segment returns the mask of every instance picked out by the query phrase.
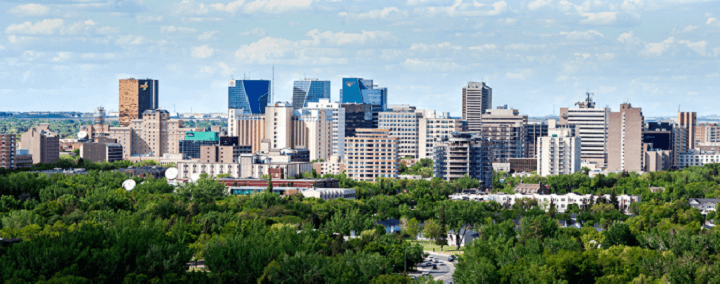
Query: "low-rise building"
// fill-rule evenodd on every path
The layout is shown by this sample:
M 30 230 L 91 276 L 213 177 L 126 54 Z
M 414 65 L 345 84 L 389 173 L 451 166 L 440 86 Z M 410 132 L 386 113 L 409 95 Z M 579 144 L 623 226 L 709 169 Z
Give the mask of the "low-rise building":
M 717 204 L 720 203 L 720 199 L 715 198 L 711 199 L 695 198 L 691 198 L 688 200 L 688 204 L 692 207 L 696 209 L 700 210 L 701 214 L 705 215 L 710 212 L 712 211 L 716 211 Z
M 720 153 L 712 151 L 702 151 L 695 149 L 691 149 L 684 153 L 680 153 L 678 158 L 679 160 L 679 168 L 684 168 L 690 166 L 702 166 L 706 164 L 713 163 L 720 163 Z
M 327 161 L 313 163 L 313 168 L 318 175 L 323 175 L 328 174 L 337 175 L 345 172 L 347 165 L 341 161 L 340 157 L 336 155 L 332 155 Z
M 567 210 L 569 205 L 574 204 L 581 208 L 590 204 L 595 204 L 599 198 L 604 198 L 606 203 L 611 201 L 611 195 L 607 194 L 601 196 L 589 194 L 583 195 L 575 193 L 561 194 L 523 194 L 519 193 L 511 194 L 500 193 L 494 194 L 468 194 L 461 193 L 452 195 L 448 198 L 455 200 L 490 201 L 494 201 L 508 208 L 515 204 L 516 200 L 527 199 L 532 199 L 537 200 L 539 205 L 543 210 L 548 211 L 553 204 L 558 213 L 563 213 Z M 632 203 L 641 201 L 640 196 L 626 195 L 617 195 L 618 202 L 622 213 L 629 214 L 629 208 Z
M 379 220 L 374 223 L 383 226 L 388 234 L 401 231 L 401 224 L 400 220 L 396 219 L 389 219 L 385 220 Z
M 537 172 L 537 158 L 509 158 L 508 161 L 510 165 L 510 171 L 515 173 L 519 173 L 523 172 L 528 173 Z M 533 150 L 533 156 L 534 154 L 536 150 Z M 536 145 L 533 142 L 532 146 Z
M 228 174 L 230 177 L 237 178 L 241 178 L 240 164 L 234 163 L 207 163 L 188 161 L 187 162 L 183 161 L 184 162 L 178 162 L 176 165 L 179 171 L 178 178 L 190 178 L 194 174 L 207 174 L 210 176 L 216 176 L 224 174 Z
M 103 162 L 111 162 L 123 160 L 123 150 L 122 145 L 114 142 L 110 143 L 102 142 L 84 142 L 80 144 L 80 157 L 86 160 L 89 160 L 96 163 Z
M 302 194 L 304 198 L 317 198 L 325 200 L 331 200 L 340 198 L 349 199 L 355 199 L 355 188 L 313 188 L 291 187 L 273 187 L 272 192 L 283 195 L 287 195 L 296 192 L 298 192 Z M 267 189 L 267 187 L 257 186 L 229 186 L 229 193 L 232 195 L 248 195 L 261 192 Z

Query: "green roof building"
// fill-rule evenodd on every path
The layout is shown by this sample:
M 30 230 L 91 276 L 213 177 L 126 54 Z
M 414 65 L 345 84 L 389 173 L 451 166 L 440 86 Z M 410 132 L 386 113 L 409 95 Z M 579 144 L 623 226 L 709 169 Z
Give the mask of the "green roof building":
M 217 132 L 186 132 L 184 140 L 197 141 L 210 141 L 219 142 L 219 133 Z

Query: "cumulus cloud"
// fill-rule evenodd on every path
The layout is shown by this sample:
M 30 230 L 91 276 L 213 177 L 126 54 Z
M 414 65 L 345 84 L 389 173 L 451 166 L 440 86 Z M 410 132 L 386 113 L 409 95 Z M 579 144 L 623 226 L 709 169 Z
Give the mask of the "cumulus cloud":
M 282 13 L 290 11 L 297 10 L 309 9 L 311 4 L 312 4 L 312 0 L 256 0 L 256 1 L 247 3 L 243 9 L 243 13 L 247 13 L 250 14 L 260 12 L 271 13 L 275 14 Z
M 310 37 L 312 44 L 317 45 L 324 43 L 341 46 L 346 45 L 384 44 L 397 41 L 397 39 L 391 32 L 383 31 L 363 31 L 360 33 L 350 33 L 340 32 L 334 33 L 329 31 L 321 32 L 315 29 L 308 32 L 306 36 Z
M 429 71 L 440 72 L 457 71 L 461 71 L 466 68 L 461 65 L 454 62 L 438 61 L 429 60 L 413 59 L 407 58 L 402 64 L 407 70 L 412 71 Z
M 21 5 L 17 6 L 9 10 L 9 14 L 10 13 L 16 16 L 40 16 L 47 15 L 51 9 L 47 6 L 39 4 L 29 3 L 31 4 Z
M 150 16 L 138 15 L 137 17 L 136 15 L 136 20 L 138 23 L 145 24 L 151 23 L 160 22 L 163 20 L 163 16 Z
M 450 6 L 438 6 L 418 8 L 414 12 L 420 15 L 429 17 L 440 16 L 452 17 L 461 16 L 467 17 L 478 16 L 493 16 L 502 14 L 508 9 L 507 4 L 505 1 L 496 2 L 490 5 L 482 4 L 475 1 L 472 3 L 465 3 L 461 0 L 455 0 L 454 4 Z
M 252 29 L 252 30 L 239 33 L 238 34 L 238 35 L 243 36 L 251 36 L 249 35 L 257 36 L 261 36 L 261 37 L 266 35 L 266 33 L 265 29 L 264 29 L 260 27 Z
M 160 28 L 160 32 L 169 34 L 174 33 L 196 33 L 197 31 L 196 29 L 192 28 L 183 27 L 169 26 L 163 26 L 161 27 Z
M 484 45 L 468 47 L 469 50 L 474 50 L 482 52 L 488 51 L 492 51 L 496 50 L 497 46 L 498 45 L 492 44 L 486 44 Z
M 633 31 L 629 31 L 631 32 L 624 33 L 619 36 L 617 40 L 622 43 L 629 44 L 633 45 L 642 43 L 643 42 L 640 38 L 635 35 Z
M 153 42 L 143 36 L 130 35 L 126 35 L 124 36 L 120 36 L 116 39 L 115 44 L 125 46 L 140 45 L 144 45 Z
M 711 17 L 707 19 L 706 24 L 707 25 L 711 27 L 718 28 L 720 28 L 720 22 L 717 18 Z
M 525 68 L 527 69 L 523 69 L 516 72 L 510 72 L 506 73 L 506 77 L 510 79 L 517 80 L 525 80 L 533 75 L 533 71 L 530 69 Z
M 583 24 L 600 25 L 607 25 L 615 23 L 617 20 L 617 12 L 599 12 L 597 13 L 582 13 L 582 16 L 587 18 L 579 22 Z
M 120 28 L 108 27 L 102 27 L 92 20 L 80 21 L 68 24 L 67 25 L 63 19 L 47 19 L 34 23 L 28 21 L 20 24 L 10 24 L 5 30 L 6 34 L 47 35 L 53 35 L 57 34 L 62 35 L 74 35 L 83 33 L 108 34 L 116 33 L 120 31 Z
M 372 10 L 365 13 L 355 13 L 341 12 L 338 14 L 340 17 L 344 17 L 350 19 L 355 19 L 359 20 L 366 19 L 382 19 L 386 18 L 390 16 L 397 17 L 406 16 L 408 12 L 401 11 L 395 7 L 387 7 L 380 10 Z
M 528 4 L 528 8 L 531 10 L 536 10 L 546 6 L 550 4 L 551 2 L 551 0 L 535 0 L 537 1 L 533 1 Z
M 569 40 L 591 40 L 597 38 L 604 38 L 603 34 L 595 30 L 588 30 L 590 31 L 578 32 L 580 31 L 565 32 L 561 31 L 559 34 L 566 37 Z
M 220 31 L 207 31 L 199 35 L 198 36 L 198 40 L 202 41 L 206 41 L 212 38 L 213 35 L 219 32 Z
M 445 43 L 433 44 L 415 43 L 411 45 L 410 50 L 418 52 L 439 51 L 459 51 L 463 48 L 462 47 L 458 45 L 454 45 L 450 43 L 446 42 Z
M 192 49 L 192 55 L 194 58 L 203 59 L 211 57 L 214 53 L 214 49 L 209 47 L 207 46 L 209 45 L 204 45 L 200 46 L 194 47 Z

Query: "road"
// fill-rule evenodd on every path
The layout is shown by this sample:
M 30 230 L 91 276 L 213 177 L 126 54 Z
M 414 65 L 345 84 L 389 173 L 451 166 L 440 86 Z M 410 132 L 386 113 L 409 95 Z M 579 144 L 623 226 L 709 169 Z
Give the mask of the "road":
M 410 273 L 410 275 L 420 276 L 423 272 L 427 271 L 433 276 L 435 280 L 441 280 L 445 283 L 454 282 L 452 277 L 455 270 L 454 262 L 448 262 L 448 255 L 444 254 L 435 253 L 430 251 L 424 251 L 431 256 L 436 258 L 440 261 L 437 264 L 437 270 L 434 270 L 430 267 L 423 266 L 427 262 L 424 262 L 418 265 L 416 273 Z M 446 265 L 440 265 L 440 263 L 444 263 Z

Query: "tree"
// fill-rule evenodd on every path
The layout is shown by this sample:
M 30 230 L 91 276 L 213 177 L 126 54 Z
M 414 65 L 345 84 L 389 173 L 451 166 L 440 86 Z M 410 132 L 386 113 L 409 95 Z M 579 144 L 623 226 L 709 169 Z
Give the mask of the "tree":
M 447 244 L 447 234 L 440 224 L 433 219 L 429 219 L 425 221 L 423 233 L 424 237 L 432 240 L 437 245 L 441 246 L 441 248 Z
M 619 222 L 614 222 L 604 233 L 605 239 L 602 246 L 608 248 L 615 245 L 635 245 L 635 238 L 627 224 Z
M 612 189 L 612 190 L 610 202 L 615 208 L 616 210 L 620 210 L 620 207 L 616 192 L 615 188 Z
M 270 173 L 268 176 L 268 185 L 266 189 L 266 192 L 270 192 L 272 193 L 273 191 L 272 176 Z
M 455 244 L 458 250 L 463 242 L 467 231 L 474 227 L 478 221 L 482 221 L 482 211 L 479 206 L 480 204 L 476 202 L 460 200 L 461 201 L 447 201 L 443 203 L 440 212 L 440 220 L 444 220 L 443 223 L 451 230 L 452 230 L 455 236 Z
M 421 229 L 419 222 L 414 218 L 412 218 L 407 221 L 405 232 L 409 235 L 414 239 L 416 239 L 418 234 L 420 233 Z

